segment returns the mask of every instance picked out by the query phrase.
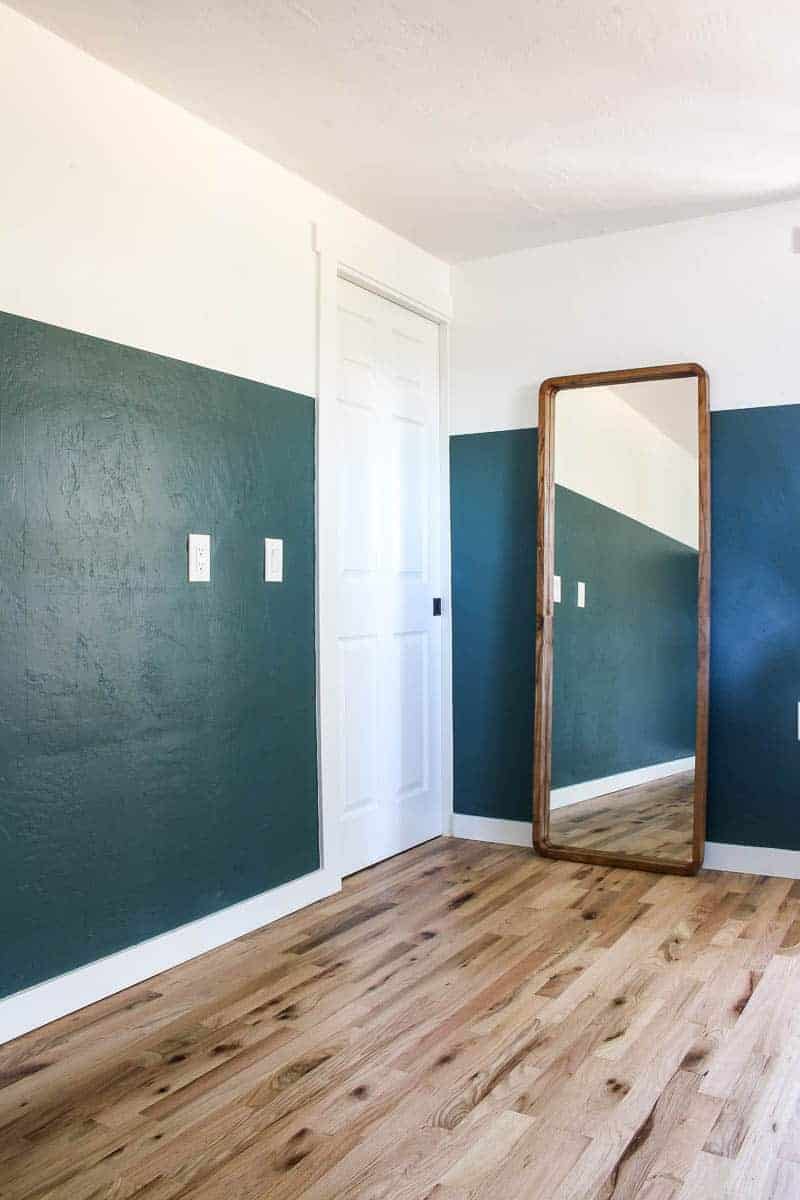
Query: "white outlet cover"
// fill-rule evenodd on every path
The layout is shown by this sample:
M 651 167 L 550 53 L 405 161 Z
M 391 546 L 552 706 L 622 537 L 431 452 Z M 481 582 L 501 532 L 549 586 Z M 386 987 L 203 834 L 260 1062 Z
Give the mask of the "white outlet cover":
M 210 534 L 190 534 L 188 536 L 188 576 L 189 582 L 210 582 Z
M 283 539 L 271 538 L 264 538 L 264 582 L 283 583 Z

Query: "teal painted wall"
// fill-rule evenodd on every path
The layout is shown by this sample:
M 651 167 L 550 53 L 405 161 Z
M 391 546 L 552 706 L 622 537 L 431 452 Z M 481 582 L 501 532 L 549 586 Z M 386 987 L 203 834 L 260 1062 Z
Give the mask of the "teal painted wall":
M 458 436 L 450 438 L 454 729 L 454 803 L 457 813 L 530 821 L 531 815 L 536 552 L 536 430 L 521 430 Z
M 555 605 L 553 705 L 553 787 L 559 787 L 694 755 L 695 722 L 698 555 L 694 549 L 614 510 L 566 488 L 557 485 L 555 508 L 555 571 L 562 576 L 562 603 Z M 577 580 L 587 583 L 587 603 L 584 609 L 576 607 Z
M 711 661 L 709 744 L 708 836 L 711 841 L 800 850 L 797 798 L 800 791 L 800 743 L 797 738 L 797 704 L 800 697 L 800 638 L 797 631 L 800 596 L 800 556 L 796 549 L 797 515 L 800 509 L 800 404 L 714 412 L 711 421 L 712 500 Z M 453 552 L 455 803 L 457 812 L 530 821 L 533 660 L 534 637 L 536 429 L 458 436 L 451 439 L 451 492 Z
M 316 761 L 314 597 L 314 403 L 311 398 L 0 313 L 0 973 L 2 996 L 312 871 L 319 866 Z M 186 583 L 186 536 L 190 531 L 212 534 L 212 582 Z M 263 584 L 263 537 L 285 538 L 285 584 Z
M 682 756 L 693 753 L 694 648 L 690 578 L 696 571 L 696 553 L 566 489 L 557 489 L 557 555 L 566 600 L 556 607 L 555 727 L 553 749 L 553 782 L 556 787 Z M 532 760 L 535 627 L 537 429 L 453 436 L 450 443 L 453 611 L 454 757 L 454 808 L 463 814 L 530 821 L 532 804 Z M 584 611 L 570 605 L 570 593 L 579 579 L 586 580 L 589 599 Z M 655 590 L 670 595 L 668 613 L 655 602 Z M 653 593 L 637 586 L 642 570 L 652 578 Z M 618 698 L 616 681 L 620 672 L 626 680 L 624 695 Z M 656 635 L 667 619 L 670 636 Z
M 800 850 L 800 744 L 797 733 L 797 705 L 800 698 L 800 554 L 798 550 L 798 515 L 800 511 L 800 404 L 715 412 L 712 416 L 712 484 L 711 661 L 708 837 L 719 842 Z

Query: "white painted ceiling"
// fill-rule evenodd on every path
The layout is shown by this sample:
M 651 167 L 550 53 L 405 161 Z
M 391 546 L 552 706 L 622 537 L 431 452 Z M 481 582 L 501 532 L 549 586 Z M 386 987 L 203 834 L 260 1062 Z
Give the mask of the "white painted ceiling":
M 361 0 L 13 0 L 18 10 L 439 255 L 453 261 L 758 204 L 800 194 L 800 6 L 793 0 Z
M 698 386 L 695 378 L 631 383 L 616 386 L 611 390 L 644 418 L 696 458 L 698 454 Z

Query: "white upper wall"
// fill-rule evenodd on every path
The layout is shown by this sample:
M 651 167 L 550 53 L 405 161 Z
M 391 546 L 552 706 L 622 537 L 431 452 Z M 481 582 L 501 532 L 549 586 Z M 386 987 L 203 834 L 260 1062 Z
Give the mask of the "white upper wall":
M 555 482 L 600 503 L 696 549 L 698 545 L 698 484 L 697 455 L 681 445 L 644 417 L 622 397 L 642 389 L 657 393 L 658 385 L 630 384 L 619 392 L 603 387 L 562 391 L 556 395 Z M 682 393 L 671 390 L 670 401 L 693 414 L 696 430 L 697 380 L 682 380 Z
M 691 360 L 700 362 L 710 374 L 711 406 L 716 409 L 795 403 L 800 398 L 793 364 L 798 355 L 798 302 L 800 298 L 800 255 L 792 253 L 792 229 L 800 224 L 800 201 L 540 248 L 460 265 L 453 270 L 454 324 L 452 350 L 451 430 L 454 434 L 536 426 L 538 384 L 548 376 Z
M 0 4 L 0 126 L 4 163 L 0 200 L 0 309 L 309 394 L 316 393 L 317 256 L 314 252 L 313 225 L 319 222 L 327 238 L 344 249 L 348 262 L 403 293 L 441 310 L 449 308 L 449 268 L 442 262 L 176 106 L 107 67 Z

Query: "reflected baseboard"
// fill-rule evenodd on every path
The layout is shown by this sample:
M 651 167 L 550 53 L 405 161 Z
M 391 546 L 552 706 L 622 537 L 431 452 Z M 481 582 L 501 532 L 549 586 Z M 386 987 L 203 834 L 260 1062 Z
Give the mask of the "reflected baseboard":
M 800 879 L 800 850 L 796 850 L 707 842 L 705 850 L 704 869 L 794 879 Z M 482 817 L 454 813 L 452 820 L 452 836 L 498 844 L 532 847 L 532 822 Z
M 685 758 L 652 765 L 621 773 L 578 783 L 551 790 L 551 811 L 597 797 L 666 778 L 695 769 L 695 756 Z

